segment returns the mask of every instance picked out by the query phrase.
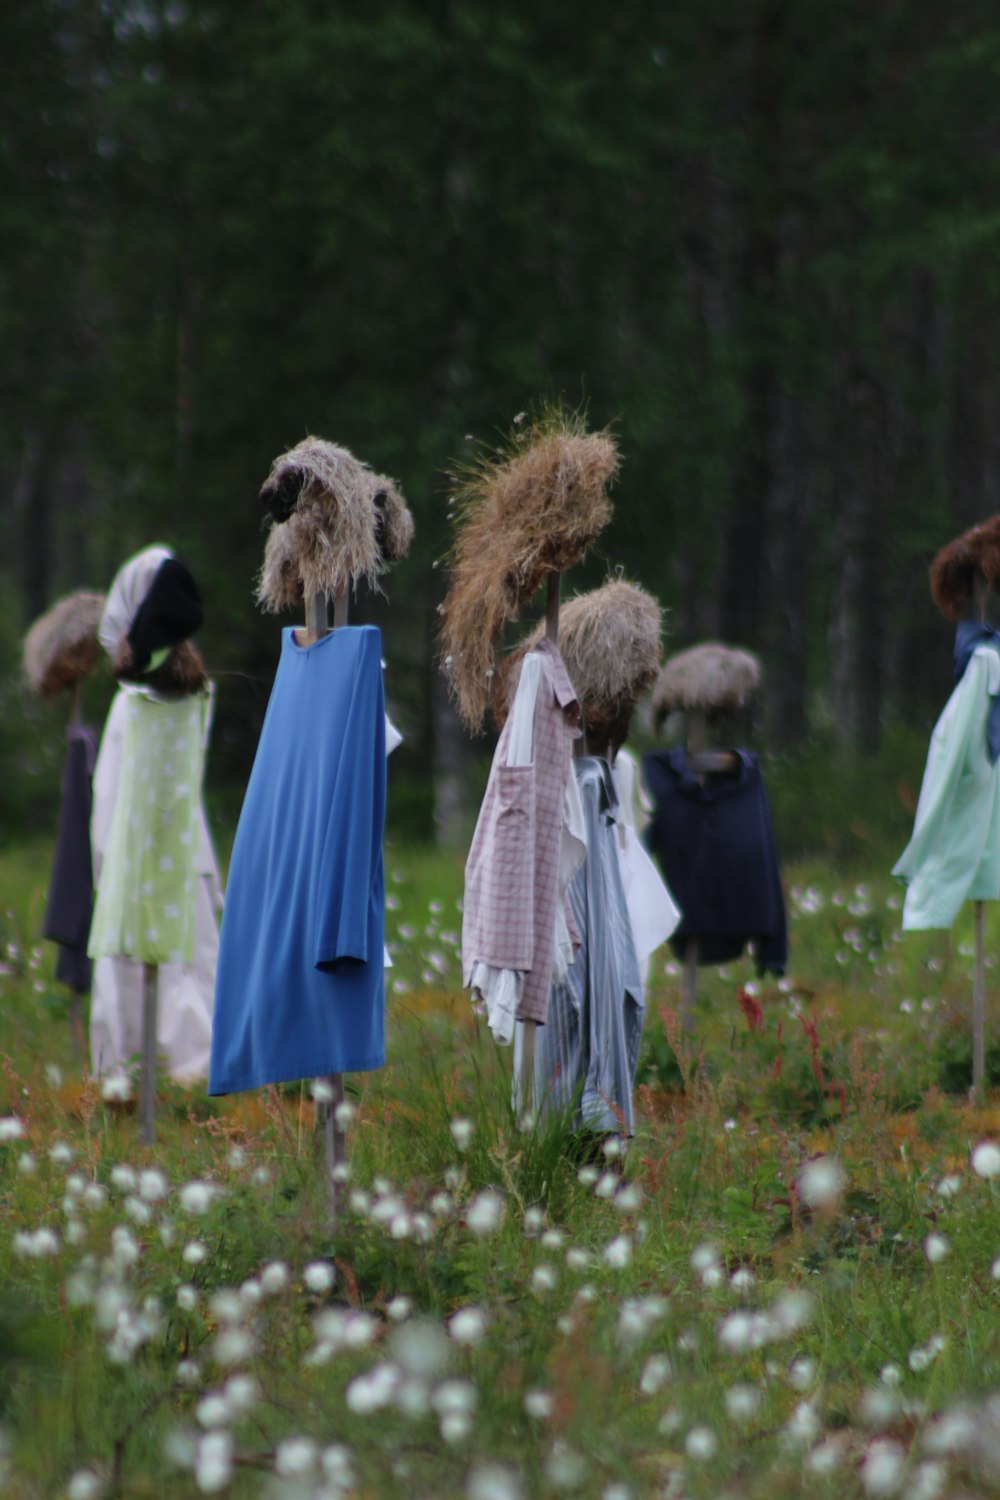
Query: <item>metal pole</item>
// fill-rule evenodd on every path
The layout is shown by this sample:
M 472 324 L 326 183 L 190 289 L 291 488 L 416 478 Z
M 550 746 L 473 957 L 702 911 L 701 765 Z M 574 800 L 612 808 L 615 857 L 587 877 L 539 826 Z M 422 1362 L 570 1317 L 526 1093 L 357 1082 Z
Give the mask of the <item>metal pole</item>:
M 143 999 L 139 1134 L 140 1139 L 145 1145 L 153 1144 L 155 1136 L 157 1057 L 158 965 L 143 963 Z
M 974 904 L 975 954 L 973 994 L 973 1094 L 977 1102 L 982 1102 L 985 1077 L 985 965 L 984 942 L 984 902 L 978 899 Z

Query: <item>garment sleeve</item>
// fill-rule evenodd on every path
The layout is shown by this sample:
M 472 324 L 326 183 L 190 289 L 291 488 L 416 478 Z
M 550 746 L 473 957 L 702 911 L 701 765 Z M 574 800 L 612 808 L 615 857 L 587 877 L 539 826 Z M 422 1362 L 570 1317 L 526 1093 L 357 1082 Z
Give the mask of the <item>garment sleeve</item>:
M 787 917 L 769 802 L 762 777 L 758 791 L 762 841 L 765 864 L 762 877 L 769 889 L 769 903 L 771 914 L 770 930 L 758 936 L 755 943 L 756 968 L 760 976 L 769 971 L 776 974 L 783 974 L 787 966 L 788 954 Z
M 317 876 L 318 904 L 315 937 L 315 967 L 330 970 L 343 960 L 366 961 L 375 954 L 369 954 L 369 922 L 372 903 L 380 897 L 382 877 L 382 850 L 386 778 L 385 718 L 380 655 L 377 633 L 363 639 L 347 712 L 347 729 L 339 762 L 331 778 L 328 820 Z

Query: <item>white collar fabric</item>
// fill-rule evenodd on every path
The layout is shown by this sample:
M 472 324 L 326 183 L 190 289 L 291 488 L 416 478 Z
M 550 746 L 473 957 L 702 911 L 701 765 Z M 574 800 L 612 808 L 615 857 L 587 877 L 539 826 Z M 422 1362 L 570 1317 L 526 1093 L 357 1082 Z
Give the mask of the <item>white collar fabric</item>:
M 98 636 L 101 644 L 110 657 L 115 656 L 122 638 L 126 636 L 163 562 L 173 557 L 173 551 L 164 545 L 155 544 L 138 553 L 121 566 L 112 583 L 98 630 Z

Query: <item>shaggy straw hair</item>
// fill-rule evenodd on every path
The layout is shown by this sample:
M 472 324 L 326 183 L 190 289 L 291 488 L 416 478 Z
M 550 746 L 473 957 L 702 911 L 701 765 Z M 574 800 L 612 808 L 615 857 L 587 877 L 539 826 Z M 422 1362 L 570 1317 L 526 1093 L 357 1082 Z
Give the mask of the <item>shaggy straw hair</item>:
M 23 662 L 25 673 L 33 690 L 48 699 L 55 698 L 62 690 L 74 688 L 91 672 L 100 654 L 97 630 L 104 610 L 105 596 L 95 592 L 80 590 L 66 596 L 35 621 L 23 641 Z
M 618 579 L 586 594 L 576 596 L 560 608 L 559 649 L 580 702 L 589 747 L 618 746 L 625 741 L 636 702 L 655 680 L 661 659 L 662 609 L 652 596 L 634 584 Z M 493 711 L 501 727 L 510 709 L 524 656 L 544 637 L 544 621 L 506 659 L 500 669 Z
M 450 587 L 442 608 L 441 654 L 461 716 L 470 730 L 480 730 L 489 700 L 500 635 L 551 572 L 567 569 L 581 558 L 611 517 L 606 490 L 620 463 L 615 442 L 608 432 L 587 433 L 582 416 L 558 410 L 544 414 L 497 453 L 487 454 L 457 477 L 451 500 L 458 510 L 456 540 L 450 557 Z
M 261 491 L 262 504 L 275 523 L 269 535 L 257 593 L 260 604 L 273 613 L 299 604 L 303 598 L 318 593 L 333 597 L 342 586 L 365 578 L 373 588 L 389 563 L 406 556 L 413 536 L 413 519 L 393 481 L 374 472 L 345 449 L 311 436 L 275 461 Z
M 1000 580 L 1000 515 L 995 515 L 983 523 L 967 531 L 941 549 L 930 566 L 930 581 L 932 596 L 942 614 L 951 621 L 958 622 L 972 610 L 977 583 L 994 588 Z
M 653 696 L 654 717 L 658 723 L 671 711 L 700 712 L 711 717 L 745 707 L 759 687 L 761 676 L 760 660 L 750 652 L 716 643 L 706 643 L 679 653 L 667 662 L 659 676 Z

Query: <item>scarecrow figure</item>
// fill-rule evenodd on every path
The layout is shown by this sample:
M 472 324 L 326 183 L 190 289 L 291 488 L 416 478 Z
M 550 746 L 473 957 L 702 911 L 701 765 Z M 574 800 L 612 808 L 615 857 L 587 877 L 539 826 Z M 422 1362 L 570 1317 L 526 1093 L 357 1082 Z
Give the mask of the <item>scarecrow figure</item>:
M 382 845 L 385 804 L 387 720 L 384 714 L 380 631 L 374 625 L 346 626 L 348 592 L 363 578 L 374 587 L 389 563 L 407 554 L 413 532 L 412 517 L 394 484 L 334 444 L 312 436 L 276 460 L 260 494 L 272 523 L 257 596 L 268 611 L 305 607 L 306 629 L 283 628 L 280 660 L 234 842 L 217 981 L 210 1092 L 222 1094 L 305 1077 L 326 1080 L 316 1094 L 334 1107 L 343 1098 L 343 1072 L 375 1070 L 384 1064 L 384 875 Z M 331 1202 L 344 1144 L 341 1112 L 325 1110 Z M 335 629 L 327 628 L 329 598 L 335 601 Z
M 571 767 L 573 744 L 581 734 L 579 702 L 558 648 L 559 574 L 583 556 L 611 516 L 606 490 L 618 467 L 617 447 L 608 433 L 588 433 L 581 419 L 557 410 L 515 434 L 506 449 L 477 463 L 458 483 L 459 527 L 452 558 L 450 589 L 441 610 L 444 663 L 461 715 L 470 729 L 480 730 L 491 695 L 501 633 L 547 580 L 548 598 L 545 632 L 523 661 L 510 713 L 501 733 L 466 866 L 462 946 L 464 983 L 484 1002 L 497 1040 L 510 1041 L 516 1020 L 525 1026 L 525 1095 L 531 1097 L 530 1078 L 536 1026 L 546 1022 L 553 979 L 565 977 L 579 941 L 566 910 L 566 891 L 586 852 L 585 822 Z
M 973 1004 L 973 1089 L 982 1088 L 985 1064 L 985 1018 L 984 901 L 1000 899 L 1000 632 L 986 621 L 987 598 L 1000 579 L 1000 514 L 956 538 L 938 553 L 930 569 L 931 593 L 943 615 L 957 625 L 954 649 L 954 689 L 933 731 L 911 839 L 892 872 L 907 883 L 902 924 L 904 930 L 950 928 L 965 900 L 973 900 L 976 953 Z
M 644 963 L 675 928 L 680 914 L 636 832 L 632 808 L 626 805 L 618 773 L 624 770 L 629 793 L 631 759 L 622 749 L 637 701 L 655 679 L 661 656 L 662 610 L 648 592 L 619 579 L 565 604 L 559 616 L 559 648 L 581 705 L 586 753 L 573 759 L 573 768 L 583 811 L 586 856 L 569 887 L 570 914 L 581 942 L 564 975 L 552 984 L 547 1022 L 538 1036 L 534 1064 L 534 1108 L 562 1113 L 571 1129 L 593 1136 L 634 1133 L 633 1092 L 644 1018 Z M 541 635 L 537 630 L 509 660 L 503 672 L 508 692 Z M 520 1075 L 522 1046 L 515 1046 L 515 1073 Z
M 684 915 L 670 943 L 685 964 L 682 1015 L 686 1028 L 693 1025 L 698 965 L 723 963 L 738 956 L 752 942 L 758 972 L 782 973 L 788 960 L 786 911 L 768 800 L 758 756 L 747 750 L 708 749 L 709 728 L 749 703 L 760 682 L 760 664 L 751 653 L 715 643 L 707 643 L 680 653 L 665 664 L 653 694 L 654 717 L 661 723 L 668 713 L 681 712 L 687 716 L 687 746 L 646 753 L 642 770 L 656 809 L 646 838 Z
M 55 852 L 43 929 L 44 936 L 58 944 L 56 979 L 70 990 L 70 1012 L 74 1050 L 81 1059 L 84 1051 L 82 997 L 91 991 L 92 966 L 86 950 L 93 910 L 93 887 L 90 830 L 93 774 L 98 745 L 93 730 L 80 720 L 80 688 L 100 657 L 98 628 L 105 601 L 102 594 L 80 590 L 62 599 L 33 624 L 23 643 L 23 660 L 26 677 L 34 691 L 51 702 L 64 690 L 72 695 L 67 750 L 62 773 L 60 810 Z
M 122 1070 L 136 1053 L 144 1052 L 144 1088 L 154 1087 L 157 1049 L 173 1077 L 184 1082 L 207 1075 L 222 887 L 200 793 L 213 697 L 202 660 L 190 638 L 203 620 L 201 597 L 191 574 L 166 546 L 155 545 L 135 555 L 119 571 L 109 593 L 98 632 L 119 684 L 104 730 L 94 776 L 92 835 L 96 904 L 88 949 L 95 962 L 91 1028 L 92 1067 L 99 1076 Z M 143 1129 L 151 1133 L 153 1096 L 144 1093 Z

